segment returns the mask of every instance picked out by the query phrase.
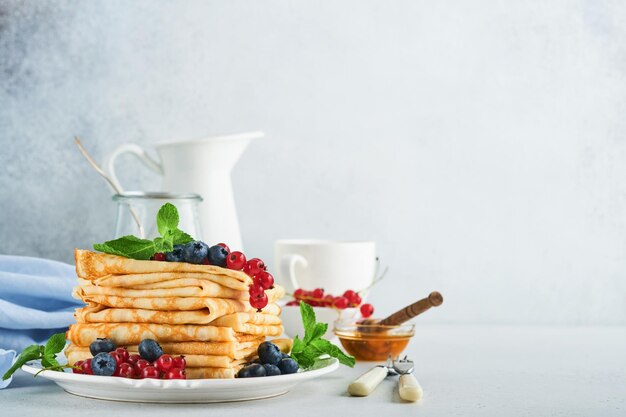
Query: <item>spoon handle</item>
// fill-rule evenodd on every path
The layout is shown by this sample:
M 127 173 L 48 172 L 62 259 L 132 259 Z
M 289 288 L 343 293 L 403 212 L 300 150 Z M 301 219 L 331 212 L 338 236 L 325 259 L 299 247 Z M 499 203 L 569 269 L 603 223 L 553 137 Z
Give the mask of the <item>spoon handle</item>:
M 359 377 L 349 385 L 348 392 L 350 395 L 359 397 L 368 396 L 385 378 L 388 374 L 388 368 L 381 366 L 376 366 Z
M 443 298 L 441 294 L 435 291 L 436 292 L 431 292 L 429 296 L 414 303 L 392 314 L 378 323 L 381 325 L 397 325 L 403 323 L 433 307 L 440 306 L 443 302 Z

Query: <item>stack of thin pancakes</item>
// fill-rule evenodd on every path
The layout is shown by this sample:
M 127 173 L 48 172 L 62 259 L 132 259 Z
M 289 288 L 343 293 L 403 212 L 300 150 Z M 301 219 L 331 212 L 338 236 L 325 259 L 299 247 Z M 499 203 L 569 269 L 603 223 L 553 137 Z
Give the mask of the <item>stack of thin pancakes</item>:
M 143 339 L 153 339 L 159 342 L 165 354 L 185 355 L 187 378 L 233 378 L 244 363 L 253 356 L 259 344 L 268 336 L 279 336 L 283 331 L 279 307 L 275 302 L 285 294 L 283 288 L 277 285 L 266 291 L 270 303 L 260 312 L 250 306 L 248 288 L 252 281 L 246 273 L 215 266 L 173 262 L 143 261 L 77 249 L 75 253 L 78 286 L 74 288 L 73 296 L 84 301 L 88 305 L 75 311 L 76 324 L 70 326 L 66 336 L 70 343 L 65 351 L 69 364 L 92 357 L 88 346 L 97 338 L 109 338 L 119 346 L 126 346 L 131 353 L 137 353 L 138 345 Z

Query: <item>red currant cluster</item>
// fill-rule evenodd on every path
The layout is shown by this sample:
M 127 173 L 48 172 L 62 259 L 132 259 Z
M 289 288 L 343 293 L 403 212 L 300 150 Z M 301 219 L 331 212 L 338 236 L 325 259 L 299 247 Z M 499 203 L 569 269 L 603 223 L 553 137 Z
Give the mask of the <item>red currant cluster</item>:
M 317 288 L 313 291 L 309 291 L 299 288 L 293 294 L 294 300 L 290 301 L 285 305 L 290 306 L 298 306 L 300 302 L 304 302 L 312 306 L 323 307 L 329 307 L 341 310 L 348 308 L 348 307 L 355 308 L 360 306 L 361 315 L 366 318 L 372 316 L 374 309 L 371 304 L 362 304 L 362 300 L 358 293 L 352 290 L 345 291 L 342 296 L 334 296 L 330 294 L 326 294 L 322 288 Z
M 128 350 L 124 347 L 120 347 L 109 353 L 116 362 L 115 369 L 113 376 L 138 379 L 150 378 L 157 379 L 186 379 L 185 369 L 187 364 L 183 356 L 178 356 L 174 357 L 164 353 L 153 362 L 143 359 L 137 354 L 129 354 Z M 92 357 L 83 361 L 77 361 L 74 365 L 73 373 L 95 375 L 92 366 Z
M 249 301 L 251 306 L 260 312 L 268 303 L 268 298 L 264 291 L 273 288 L 274 284 L 274 278 L 267 270 L 265 263 L 260 258 L 253 258 L 247 261 L 244 254 L 238 251 L 230 252 L 226 259 L 226 267 L 233 270 L 241 270 L 253 279 L 253 283 L 249 287 Z M 227 246 L 223 246 L 228 250 Z

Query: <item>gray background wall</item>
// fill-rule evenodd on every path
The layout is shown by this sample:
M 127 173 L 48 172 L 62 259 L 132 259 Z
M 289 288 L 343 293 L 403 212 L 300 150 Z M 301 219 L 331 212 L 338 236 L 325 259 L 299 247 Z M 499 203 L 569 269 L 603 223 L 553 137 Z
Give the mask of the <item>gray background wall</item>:
M 618 1 L 252 1 L 88 1 L 0 1 L 0 253 L 39 256 L 71 262 L 72 249 L 107 239 L 113 234 L 114 208 L 108 189 L 77 153 L 71 138 L 77 133 L 99 161 L 120 142 L 133 141 L 146 145 L 162 140 L 262 129 L 268 137 L 251 144 L 233 175 L 242 231 L 248 252 L 271 260 L 272 241 L 283 236 L 377 240 L 381 259 L 392 269 L 371 297 L 381 315 L 436 288 L 446 295 L 446 307 L 424 317 L 422 322 L 545 323 L 626 323 L 626 82 L 626 5 Z M 128 188 L 155 189 L 160 183 L 128 157 L 119 163 Z

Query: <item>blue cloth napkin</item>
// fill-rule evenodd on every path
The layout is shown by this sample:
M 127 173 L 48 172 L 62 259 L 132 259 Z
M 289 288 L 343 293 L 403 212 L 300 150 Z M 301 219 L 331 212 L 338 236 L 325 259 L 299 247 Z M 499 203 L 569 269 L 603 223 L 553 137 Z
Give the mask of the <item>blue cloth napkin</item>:
M 52 334 L 66 331 L 69 325 L 75 321 L 73 315 L 74 309 L 85 304 L 71 297 L 73 287 L 78 285 L 74 266 L 56 261 L 29 257 L 0 255 L 0 349 L 15 350 L 20 353 L 26 346 L 37 343 L 42 345 Z M 0 368 L 5 366 L 10 361 L 1 361 Z M 0 376 L 7 370 L 0 369 Z

